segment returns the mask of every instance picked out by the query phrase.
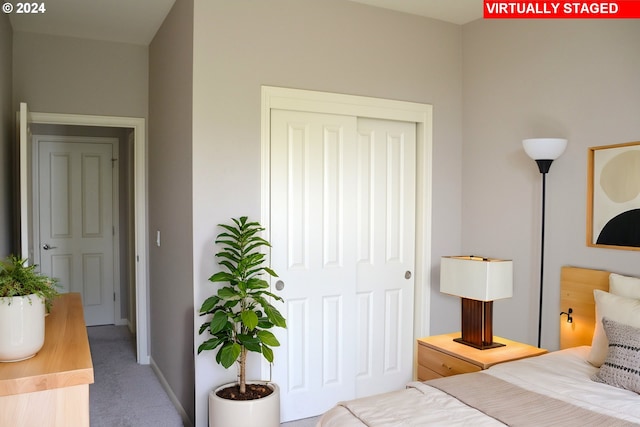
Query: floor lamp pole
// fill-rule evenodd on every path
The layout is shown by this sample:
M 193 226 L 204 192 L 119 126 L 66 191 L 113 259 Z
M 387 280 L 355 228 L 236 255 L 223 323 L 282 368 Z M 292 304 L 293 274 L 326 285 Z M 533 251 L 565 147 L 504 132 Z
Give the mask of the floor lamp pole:
M 544 268 L 545 229 L 546 196 L 546 175 L 551 165 L 552 160 L 536 160 L 540 171 L 542 175 L 542 201 L 541 224 L 541 238 L 540 261 L 539 295 L 538 335 L 538 339 L 537 344 L 540 349 L 541 345 L 542 318 L 543 296 Z
M 545 212 L 546 190 L 546 172 L 542 172 L 542 197 L 541 230 L 541 240 L 540 263 L 540 271 L 539 294 L 539 305 L 538 328 L 538 338 L 537 345 L 539 349 L 541 346 L 542 314 L 543 298 L 543 288 L 544 264 L 545 220 Z

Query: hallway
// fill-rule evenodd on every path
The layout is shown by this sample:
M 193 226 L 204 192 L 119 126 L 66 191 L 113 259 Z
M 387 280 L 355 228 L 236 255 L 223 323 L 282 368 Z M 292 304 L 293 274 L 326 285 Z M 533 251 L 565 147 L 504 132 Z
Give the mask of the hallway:
M 167 395 L 150 366 L 137 364 L 135 356 L 135 342 L 126 326 L 96 326 L 87 328 L 94 369 L 94 384 L 90 384 L 90 421 L 92 427 L 183 427 L 182 419 Z

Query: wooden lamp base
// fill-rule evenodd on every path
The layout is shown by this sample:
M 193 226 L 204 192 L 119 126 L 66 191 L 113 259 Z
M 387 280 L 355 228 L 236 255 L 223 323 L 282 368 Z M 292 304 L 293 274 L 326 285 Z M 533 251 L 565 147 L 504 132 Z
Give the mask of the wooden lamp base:
M 454 341 L 482 350 L 505 346 L 504 345 L 493 341 L 492 320 L 492 313 L 493 301 L 480 301 L 466 298 L 462 298 L 461 303 L 461 308 L 462 326 L 461 324 L 462 337 L 454 339 Z

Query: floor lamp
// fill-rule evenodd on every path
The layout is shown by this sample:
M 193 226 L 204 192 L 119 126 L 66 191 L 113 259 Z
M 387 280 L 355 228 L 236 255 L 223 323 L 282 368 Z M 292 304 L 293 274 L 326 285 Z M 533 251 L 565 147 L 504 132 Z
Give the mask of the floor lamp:
M 539 301 L 538 326 L 538 348 L 541 344 L 542 314 L 543 294 L 544 260 L 545 222 L 546 175 L 553 161 L 559 157 L 565 150 L 567 143 L 567 139 L 555 138 L 534 138 L 523 140 L 523 146 L 526 153 L 529 157 L 535 160 L 542 175 L 542 202 L 541 225 L 541 243 L 540 266 Z

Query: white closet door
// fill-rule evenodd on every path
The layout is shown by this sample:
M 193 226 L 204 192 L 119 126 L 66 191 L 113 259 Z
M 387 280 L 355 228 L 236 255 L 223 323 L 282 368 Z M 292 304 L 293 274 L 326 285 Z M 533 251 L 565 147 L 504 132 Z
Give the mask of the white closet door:
M 342 400 L 399 388 L 411 379 L 413 352 L 412 320 L 413 316 L 413 279 L 404 275 L 413 272 L 414 254 L 415 178 L 415 124 L 388 121 L 366 120 L 339 115 L 271 110 L 271 263 L 285 288 L 277 291 L 285 300 L 283 311 L 288 323 L 288 329 L 276 331 L 282 346 L 275 350 L 273 380 L 281 386 L 281 419 L 286 421 L 318 415 Z
M 357 203 L 357 311 L 358 317 L 356 337 L 358 341 L 357 362 L 357 384 L 356 393 L 358 397 L 399 389 L 412 379 L 413 365 L 413 326 L 415 239 L 415 219 L 416 127 L 414 123 L 365 119 L 358 119 L 358 161 L 357 172 L 358 180 Z
M 278 293 L 286 300 L 282 314 L 287 318 L 288 329 L 277 331 L 282 347 L 276 349 L 272 376 L 281 388 L 281 418 L 286 421 L 321 413 L 339 400 L 352 398 L 355 394 L 355 366 L 356 344 L 353 336 L 355 320 L 356 270 L 354 255 L 356 238 L 353 213 L 355 209 L 355 175 L 350 167 L 355 161 L 356 118 L 352 117 L 273 110 L 271 122 L 272 142 L 271 238 L 272 244 L 271 258 L 272 266 L 284 284 L 284 288 Z

